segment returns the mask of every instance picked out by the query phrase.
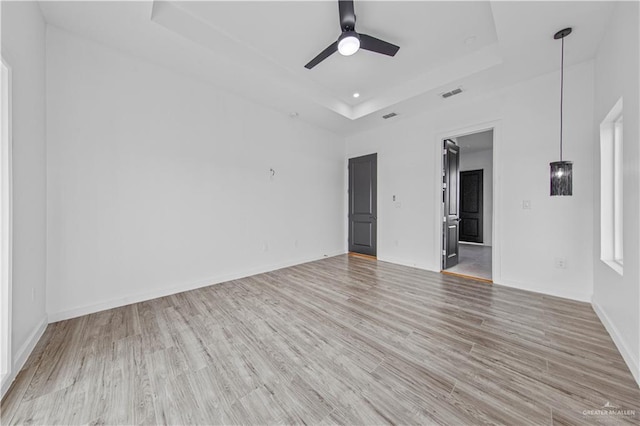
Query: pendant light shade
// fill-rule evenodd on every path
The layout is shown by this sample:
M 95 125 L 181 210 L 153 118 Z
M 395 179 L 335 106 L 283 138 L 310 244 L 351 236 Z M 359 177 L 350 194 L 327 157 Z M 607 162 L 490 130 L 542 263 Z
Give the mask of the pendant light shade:
M 572 196 L 572 162 L 567 161 L 550 162 L 550 196 Z
M 563 97 L 564 75 L 564 38 L 572 33 L 572 28 L 566 28 L 559 31 L 554 35 L 554 39 L 561 39 L 562 43 L 561 56 L 561 73 L 560 96 L 560 161 L 550 162 L 550 196 L 572 196 L 572 162 L 568 161 L 563 161 L 562 157 L 563 129 Z

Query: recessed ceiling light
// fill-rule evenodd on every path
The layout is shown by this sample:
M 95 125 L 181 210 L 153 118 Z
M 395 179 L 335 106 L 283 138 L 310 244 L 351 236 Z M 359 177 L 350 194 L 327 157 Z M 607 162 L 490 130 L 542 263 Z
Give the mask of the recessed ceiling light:
M 356 92 L 351 95 L 355 98 L 359 98 L 360 96 L 361 95 L 357 92 Z

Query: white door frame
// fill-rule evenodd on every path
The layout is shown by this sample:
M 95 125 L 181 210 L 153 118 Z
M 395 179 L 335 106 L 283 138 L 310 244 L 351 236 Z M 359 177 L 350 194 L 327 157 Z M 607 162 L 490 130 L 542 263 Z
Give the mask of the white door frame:
M 436 220 L 434 226 L 436 238 L 434 244 L 436 256 L 435 263 L 442 270 L 442 254 L 443 247 L 442 230 L 444 213 L 442 203 L 443 141 L 449 138 L 454 138 L 493 129 L 493 198 L 492 203 L 493 207 L 492 222 L 492 281 L 499 284 L 501 280 L 501 220 L 500 216 L 501 212 L 502 198 L 500 175 L 500 159 L 502 143 L 502 124 L 500 119 L 492 121 L 469 125 L 464 127 L 459 127 L 446 131 L 437 132 L 435 146 L 437 150 L 434 156 L 436 162 L 435 171 L 437 188 L 434 201 Z
M 1 238 L 0 257 L 1 324 L 0 336 L 2 348 L 0 371 L 2 394 L 4 394 L 10 384 L 8 380 L 14 377 L 12 354 L 12 249 L 12 171 L 11 96 L 11 68 L 4 57 L 0 57 L 0 65 L 2 69 L 0 81 L 2 95 L 0 99 L 2 105 L 0 118 L 2 122 L 0 140 L 0 231 Z

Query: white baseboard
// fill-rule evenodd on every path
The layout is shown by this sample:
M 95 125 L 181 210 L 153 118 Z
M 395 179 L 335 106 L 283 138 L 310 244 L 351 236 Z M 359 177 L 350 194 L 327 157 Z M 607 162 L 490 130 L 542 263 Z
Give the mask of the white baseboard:
M 401 260 L 391 257 L 382 256 L 378 255 L 377 258 L 380 261 L 396 264 L 397 265 L 415 268 L 432 272 L 441 272 L 435 269 L 430 265 L 425 263 L 423 264 L 416 263 L 412 263 Z
M 591 294 L 571 293 L 572 292 L 557 291 L 546 289 L 541 289 L 529 283 L 526 283 L 514 281 L 494 280 L 493 283 L 497 285 L 519 289 L 537 293 L 583 302 L 587 303 L 591 303 Z M 387 262 L 403 266 L 411 267 L 433 272 L 440 272 L 439 267 L 435 268 L 429 264 L 423 264 L 411 263 L 390 257 L 384 257 L 378 256 L 378 260 Z
M 591 294 L 576 293 L 546 289 L 542 289 L 529 283 L 513 281 L 495 280 L 494 278 L 493 282 L 494 284 L 533 292 L 582 302 L 591 303 Z M 423 264 L 411 263 L 390 257 L 386 257 L 378 256 L 378 260 L 387 262 L 403 266 L 411 267 L 433 272 L 441 272 L 439 266 L 435 268 L 430 264 Z
M 537 286 L 527 283 L 515 281 L 508 281 L 502 280 L 498 281 L 494 280 L 494 284 L 518 289 L 551 296 L 573 300 L 587 303 L 591 303 L 591 294 L 571 292 L 572 291 L 564 291 L 560 289 L 541 288 Z
M 1 384 L 1 395 L 3 397 L 17 376 L 18 372 L 22 369 L 28 358 L 31 353 L 42 336 L 48 324 L 48 323 L 46 314 L 34 329 L 22 346 L 18 350 L 12 363 L 11 370 L 5 377 Z
M 147 292 L 127 296 L 63 311 L 49 313 L 49 322 L 52 323 L 85 315 L 157 298 L 171 295 L 182 292 L 251 276 L 305 263 L 347 253 L 340 250 L 327 254 L 302 258 L 292 261 L 288 261 L 243 271 L 238 273 L 227 274 L 196 282 L 192 282 L 179 285 L 166 287 Z
M 608 332 L 630 370 L 634 378 L 640 387 L 640 365 L 639 360 L 635 357 L 633 352 L 627 347 L 618 330 L 602 308 L 592 299 L 592 305 L 594 310 L 607 331 Z

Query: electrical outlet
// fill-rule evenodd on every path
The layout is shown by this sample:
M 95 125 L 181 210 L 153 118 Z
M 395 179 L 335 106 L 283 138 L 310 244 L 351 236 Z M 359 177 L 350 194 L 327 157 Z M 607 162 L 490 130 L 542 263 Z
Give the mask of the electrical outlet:
M 531 201 L 529 200 L 523 200 L 522 203 L 522 209 L 531 209 Z
M 566 259 L 563 257 L 559 257 L 555 259 L 555 267 L 559 269 L 566 269 Z

